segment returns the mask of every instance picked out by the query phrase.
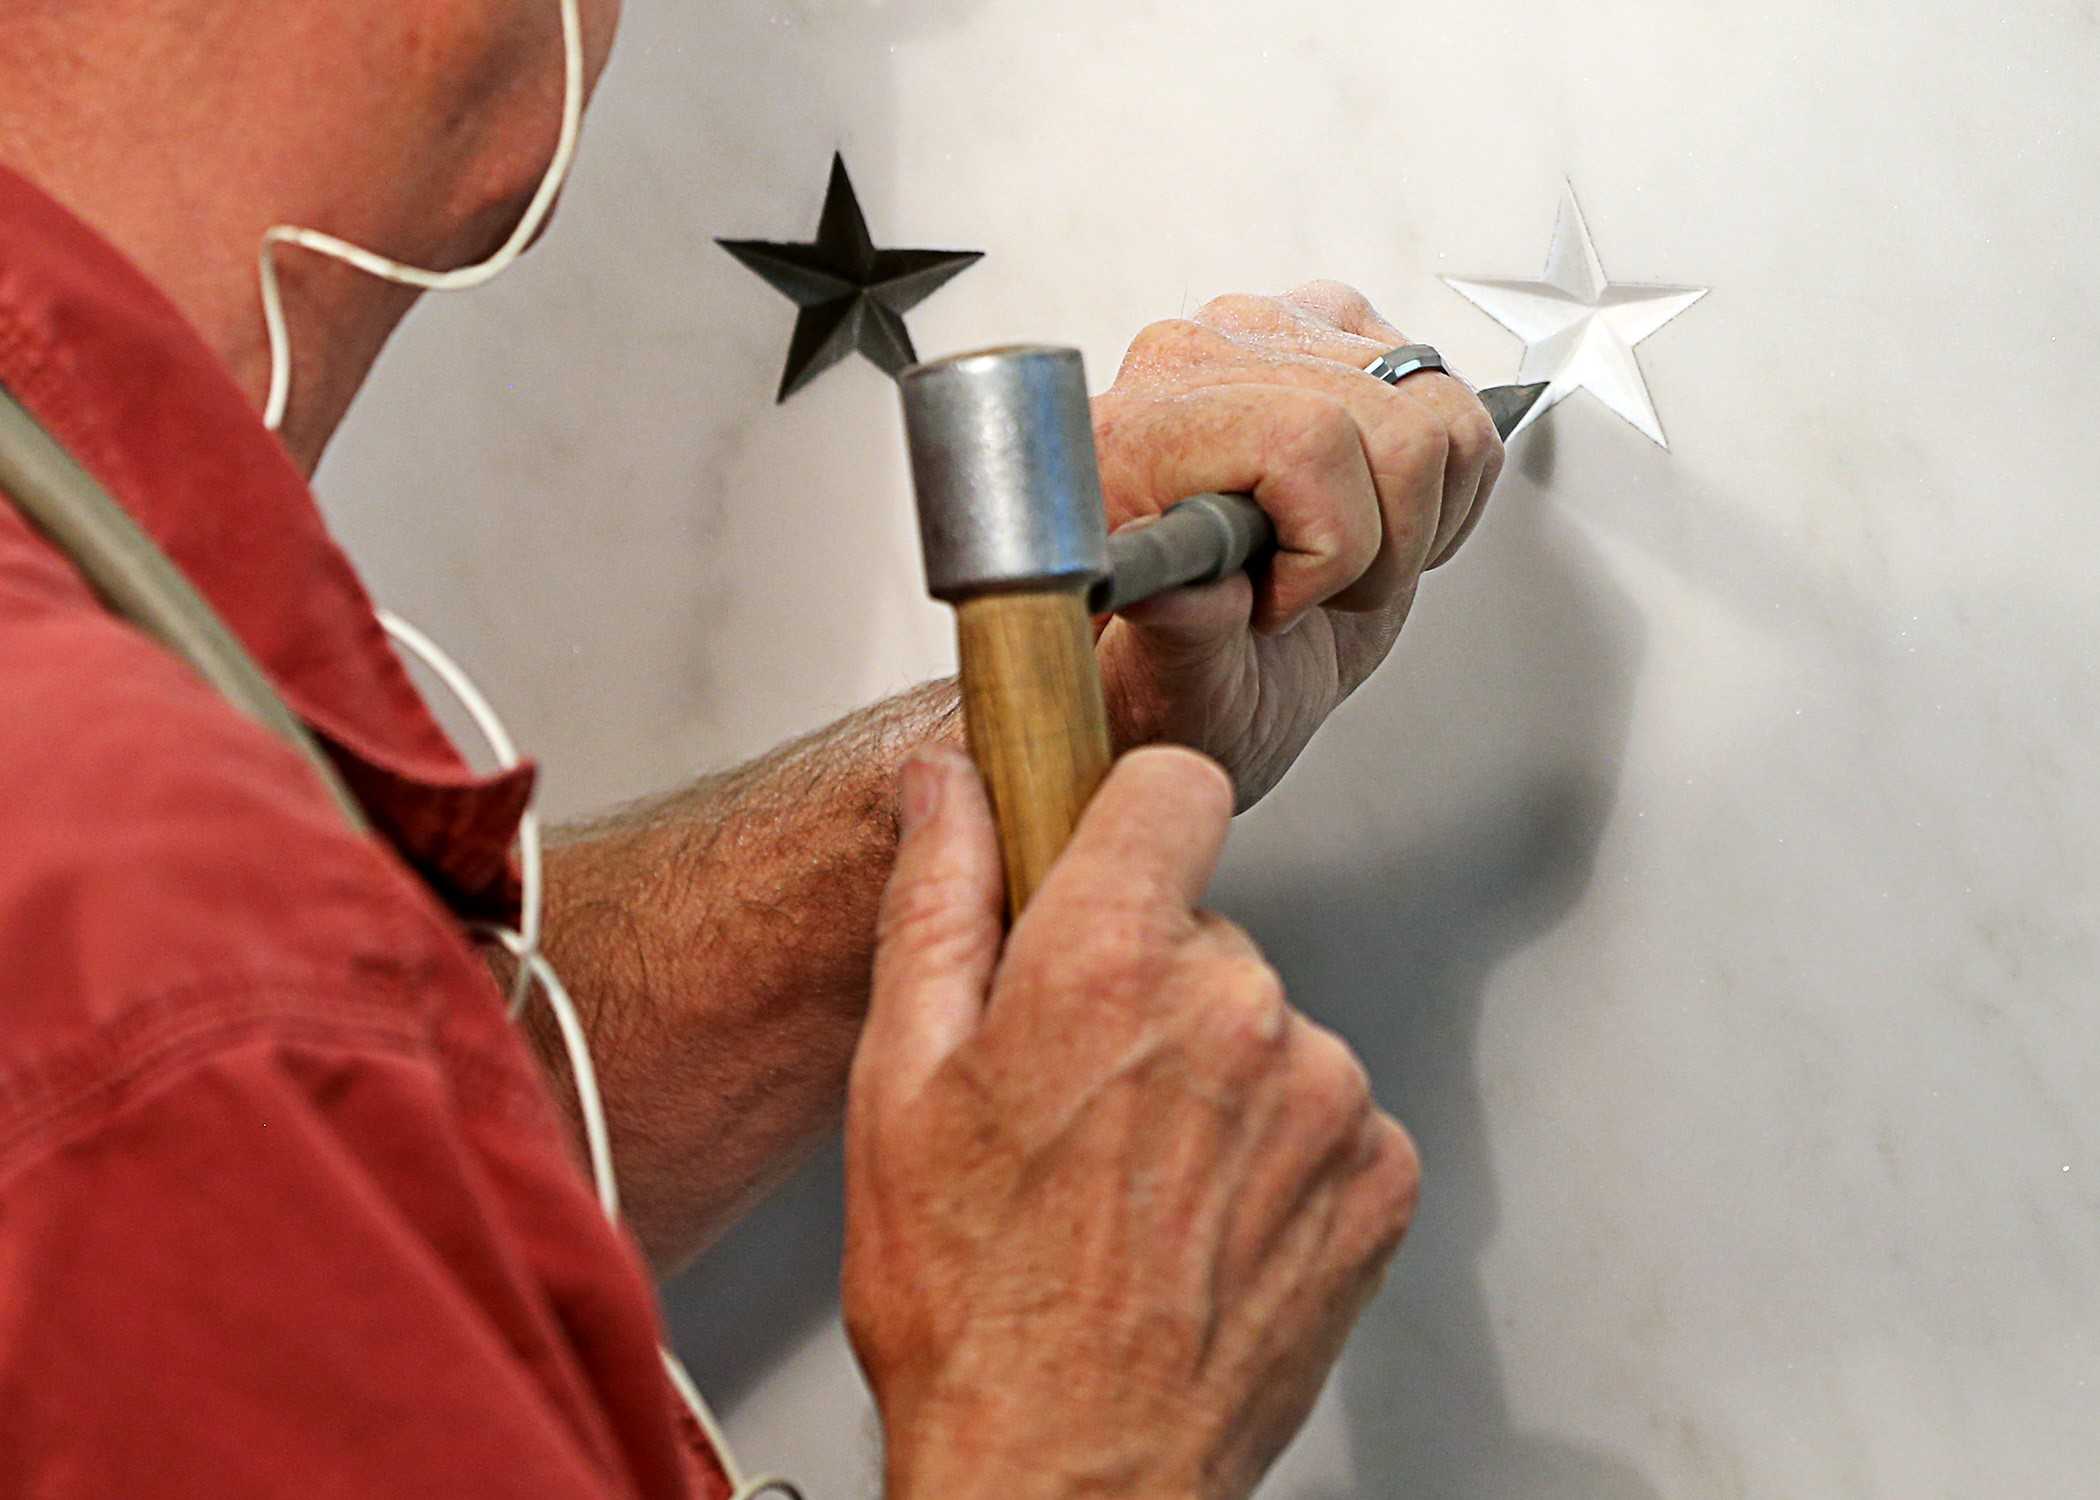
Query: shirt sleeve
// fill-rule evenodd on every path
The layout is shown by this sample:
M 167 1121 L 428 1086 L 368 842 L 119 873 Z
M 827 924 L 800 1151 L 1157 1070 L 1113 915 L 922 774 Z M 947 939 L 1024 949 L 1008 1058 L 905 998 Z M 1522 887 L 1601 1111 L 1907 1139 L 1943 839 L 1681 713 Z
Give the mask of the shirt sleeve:
M 53 1122 L 0 1143 L 0 1494 L 47 1497 L 250 1496 L 588 1500 L 666 1494 L 665 1485 L 632 1467 L 632 1443 L 589 1389 L 590 1340 L 625 1339 L 622 1360 L 653 1359 L 652 1328 L 592 1328 L 588 1305 L 564 1307 L 527 1264 L 502 1222 L 502 1197 L 458 1132 L 445 1073 L 406 1038 L 333 1036 L 317 1025 L 186 1044 L 191 1056 L 155 1059 L 108 1086 L 115 1093 L 86 1124 Z M 648 1422 L 673 1432 L 669 1395 Z

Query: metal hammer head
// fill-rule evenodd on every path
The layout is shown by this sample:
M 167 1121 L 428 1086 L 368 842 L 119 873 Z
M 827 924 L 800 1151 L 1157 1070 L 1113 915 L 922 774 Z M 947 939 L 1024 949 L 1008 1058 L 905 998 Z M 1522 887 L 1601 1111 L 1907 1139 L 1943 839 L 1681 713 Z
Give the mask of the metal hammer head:
M 1109 571 L 1104 508 L 1082 360 L 1074 348 L 1014 345 L 916 365 L 899 377 L 930 594 L 950 602 L 987 592 L 1067 585 L 1081 588 Z

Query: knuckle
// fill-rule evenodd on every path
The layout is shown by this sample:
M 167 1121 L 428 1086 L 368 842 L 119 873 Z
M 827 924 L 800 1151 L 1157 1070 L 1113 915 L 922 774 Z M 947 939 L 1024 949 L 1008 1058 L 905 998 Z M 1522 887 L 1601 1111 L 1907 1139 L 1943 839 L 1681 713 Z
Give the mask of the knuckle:
M 1459 443 L 1467 453 L 1484 461 L 1499 460 L 1503 447 L 1502 441 L 1488 412 L 1477 404 L 1462 420 L 1461 429 L 1457 435 Z
M 1370 1105 L 1371 1089 L 1368 1072 L 1353 1050 L 1334 1032 L 1307 1022 L 1297 1070 L 1297 1086 L 1302 1103 L 1330 1125 L 1343 1126 L 1356 1122 Z
M 1486 439 L 1479 471 L 1480 476 L 1475 505 L 1484 502 L 1495 486 L 1504 469 L 1507 457 L 1504 442 L 1491 421 L 1483 415 L 1482 420 L 1486 428 Z
M 1440 473 L 1448 463 L 1453 451 L 1453 434 L 1443 421 L 1410 421 L 1403 425 L 1396 436 L 1395 445 L 1402 467 L 1420 476 Z
M 1364 1175 L 1364 1190 L 1370 1198 L 1374 1233 L 1385 1251 L 1395 1247 L 1411 1225 L 1419 1204 L 1421 1180 L 1421 1159 L 1412 1137 L 1395 1119 L 1382 1113 L 1376 1118 L 1369 1165 Z
M 1278 468 L 1319 478 L 1322 488 L 1321 502 L 1300 517 L 1295 544 L 1301 549 L 1328 553 L 1359 569 L 1375 557 L 1382 538 L 1382 523 L 1375 501 L 1375 482 L 1367 469 L 1365 433 L 1343 401 L 1323 393 L 1304 393 L 1284 416 L 1290 435 Z
M 1143 327 L 1131 344 L 1132 349 L 1147 351 L 1184 344 L 1201 333 L 1201 329 L 1193 320 L 1182 318 L 1158 320 Z
M 1286 310 L 1278 299 L 1248 293 L 1229 293 L 1212 298 L 1197 311 L 1196 322 L 1235 331 L 1258 331 L 1272 329 L 1287 320 Z
M 1286 299 L 1318 309 L 1342 327 L 1352 330 L 1362 327 L 1376 316 L 1375 310 L 1367 297 L 1355 287 L 1333 279 L 1321 278 L 1304 283 L 1290 293 Z
M 1473 403 L 1471 409 L 1452 415 L 1445 424 L 1445 449 L 1447 465 L 1460 472 L 1480 474 L 1500 453 L 1501 441 L 1484 409 Z
M 1440 420 L 1423 420 L 1417 413 L 1409 412 L 1404 420 L 1388 425 L 1376 435 L 1373 464 L 1377 485 L 1385 500 L 1386 524 L 1392 534 L 1386 539 L 1408 555 L 1427 549 L 1441 514 L 1444 483 L 1451 457 L 1451 438 Z
M 1266 1054 L 1277 1051 L 1288 1034 L 1289 1009 L 1283 979 L 1272 966 L 1256 957 L 1216 960 L 1201 987 L 1216 1037 L 1231 1050 Z
M 1178 318 L 1157 321 L 1140 330 L 1129 346 L 1122 368 L 1126 375 L 1192 361 L 1221 343 L 1221 334 L 1193 319 Z

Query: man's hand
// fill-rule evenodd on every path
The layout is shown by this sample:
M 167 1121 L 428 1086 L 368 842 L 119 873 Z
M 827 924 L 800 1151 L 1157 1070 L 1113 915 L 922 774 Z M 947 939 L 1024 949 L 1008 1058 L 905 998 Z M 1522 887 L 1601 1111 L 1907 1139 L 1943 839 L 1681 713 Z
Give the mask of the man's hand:
M 1484 408 L 1462 380 L 1427 371 L 1390 386 L 1362 371 L 1373 358 L 1409 341 L 1358 293 L 1332 282 L 1315 282 L 1281 298 L 1238 296 L 1216 299 L 1190 319 L 1156 324 L 1138 335 L 1112 388 L 1094 401 L 1094 415 L 1111 528 L 1150 517 L 1190 494 L 1206 491 L 1249 491 L 1273 518 L 1279 553 L 1257 587 L 1244 575 L 1149 602 L 1111 622 L 1098 647 L 1112 720 L 1121 745 L 1166 740 L 1193 745 L 1218 758 L 1233 775 L 1240 807 L 1251 805 L 1279 780 L 1325 718 L 1387 656 L 1411 607 L 1421 573 L 1447 559 L 1471 532 L 1502 468 L 1502 445 Z
M 1247 1493 L 1303 1420 L 1346 1335 L 1412 1216 L 1418 1165 L 1406 1133 L 1372 1104 L 1364 1071 L 1345 1045 L 1289 1008 L 1277 976 L 1242 932 L 1196 907 L 1222 847 L 1233 795 L 1218 767 L 1183 750 L 1136 751 L 1114 770 L 1001 956 L 1001 877 L 994 828 L 977 774 L 955 751 L 924 751 L 905 773 L 902 849 L 882 907 L 873 1003 L 851 1076 L 847 1131 L 846 1323 L 886 1422 L 889 1500 L 1005 1500 L 1126 1494 L 1156 1500 L 1236 1500 Z
M 677 1266 L 831 1123 L 863 1012 L 876 907 L 894 847 L 893 789 L 900 760 L 914 744 L 960 737 L 954 684 L 945 682 L 881 705 L 755 763 L 571 836 L 550 853 L 548 946 L 584 1012 L 595 1042 L 631 1219 L 660 1268 Z M 1230 298 L 1139 337 L 1115 386 L 1096 401 L 1097 430 L 1112 524 L 1142 518 L 1198 490 L 1251 490 L 1274 518 L 1284 552 L 1254 588 L 1244 576 L 1154 601 L 1110 623 L 1098 644 L 1114 735 L 1122 748 L 1161 739 L 1196 746 L 1225 763 L 1243 807 L 1273 787 L 1320 723 L 1391 649 L 1424 566 L 1449 554 L 1477 518 L 1502 461 L 1488 418 L 1462 382 L 1423 372 L 1389 388 L 1360 367 L 1406 340 L 1348 289 L 1320 283 L 1280 299 Z M 550 1034 L 541 1047 L 560 1081 L 559 1043 Z

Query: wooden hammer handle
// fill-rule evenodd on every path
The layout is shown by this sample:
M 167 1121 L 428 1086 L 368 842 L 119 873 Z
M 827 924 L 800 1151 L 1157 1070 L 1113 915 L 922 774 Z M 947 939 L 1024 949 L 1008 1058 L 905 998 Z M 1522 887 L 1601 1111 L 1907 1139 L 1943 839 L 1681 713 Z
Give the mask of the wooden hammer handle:
M 1066 844 L 1084 808 L 1110 767 L 1111 755 L 1104 703 L 1084 588 L 990 593 L 964 600 L 957 605 L 961 682 L 970 750 L 987 783 L 1000 834 L 1010 916 L 1018 918 Z

